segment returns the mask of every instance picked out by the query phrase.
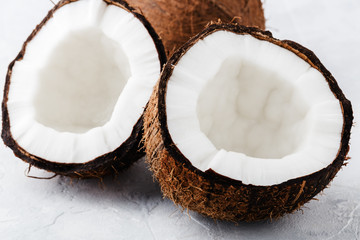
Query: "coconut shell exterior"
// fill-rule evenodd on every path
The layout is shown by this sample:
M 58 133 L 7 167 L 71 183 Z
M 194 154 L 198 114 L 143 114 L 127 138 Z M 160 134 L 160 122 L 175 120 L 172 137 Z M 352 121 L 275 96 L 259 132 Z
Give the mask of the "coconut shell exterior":
M 116 173 L 129 167 L 134 162 L 145 155 L 143 151 L 139 150 L 143 131 L 143 116 L 140 117 L 134 126 L 129 138 L 113 151 L 81 164 L 69 164 L 54 162 L 49 159 L 43 159 L 28 152 L 19 145 L 13 137 L 11 133 L 11 124 L 7 107 L 8 95 L 11 84 L 12 69 L 15 63 L 22 60 L 26 52 L 27 43 L 34 39 L 37 34 L 58 9 L 77 0 L 62 0 L 53 8 L 43 20 L 34 30 L 23 45 L 21 51 L 14 60 L 10 63 L 6 78 L 2 107 L 2 138 L 5 144 L 12 149 L 15 155 L 32 166 L 37 167 L 52 172 L 56 174 L 79 178 L 101 177 L 106 174 L 112 173 Z M 161 40 L 145 17 L 136 10 L 128 5 L 125 1 L 119 0 L 102 0 L 109 5 L 115 5 L 133 14 L 138 20 L 142 22 L 152 38 L 154 42 L 158 52 L 160 62 L 159 71 L 166 62 L 166 55 Z
M 232 24 L 214 24 L 207 28 L 188 42 L 171 57 L 164 69 L 160 79 L 153 93 L 144 116 L 144 139 L 146 150 L 147 160 L 157 180 L 160 184 L 164 196 L 169 198 L 176 204 L 183 208 L 196 211 L 211 218 L 232 221 L 255 221 L 269 219 L 275 219 L 299 209 L 302 205 L 310 200 L 327 186 L 344 164 L 349 148 L 350 131 L 352 126 L 353 116 L 351 104 L 345 97 L 331 73 L 324 67 L 312 51 L 292 41 L 281 41 L 272 37 L 271 33 L 254 28 L 249 28 Z M 309 175 L 287 181 L 277 185 L 267 186 L 257 186 L 244 184 L 240 181 L 231 179 L 218 174 L 209 168 L 205 173 L 194 167 L 188 159 L 180 151 L 173 142 L 167 126 L 166 109 L 166 98 L 167 84 L 177 63 L 181 57 L 199 40 L 217 31 L 228 31 L 238 34 L 248 34 L 260 40 L 271 42 L 294 53 L 322 73 L 328 83 L 329 87 L 341 104 L 344 120 L 340 147 L 337 155 L 329 166 Z
M 185 0 L 128 0 L 129 4 L 140 10 L 151 23 L 156 31 L 161 37 L 165 47 L 168 57 L 177 49 L 192 37 L 199 33 L 209 22 L 214 21 L 233 22 L 243 25 L 250 26 L 255 26 L 265 30 L 265 20 L 261 0 Z

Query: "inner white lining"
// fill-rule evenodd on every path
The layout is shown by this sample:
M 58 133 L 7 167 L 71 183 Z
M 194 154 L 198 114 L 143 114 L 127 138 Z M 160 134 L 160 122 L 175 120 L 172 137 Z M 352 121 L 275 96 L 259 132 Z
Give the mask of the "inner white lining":
M 49 58 L 47 64 L 42 68 L 38 74 L 38 86 L 34 101 L 36 120 L 40 123 L 59 131 L 64 132 L 83 133 L 93 128 L 102 126 L 110 120 L 113 110 L 118 98 L 131 74 L 127 57 L 119 44 L 113 40 L 104 35 L 101 29 L 94 27 L 80 31 L 72 32 L 65 36 L 64 40 L 58 44 Z
M 28 44 L 24 58 L 14 64 L 9 93 L 8 107 L 12 135 L 19 145 L 33 155 L 56 162 L 69 163 L 83 163 L 116 149 L 129 137 L 135 124 L 140 117 L 149 98 L 160 73 L 160 65 L 156 47 L 146 28 L 133 14 L 121 8 L 107 4 L 101 0 L 83 0 L 68 4 L 57 10 L 47 23 Z
M 340 104 L 333 94 L 321 73 L 293 53 L 283 48 L 247 35 L 239 35 L 225 31 L 218 31 L 197 42 L 178 62 L 168 83 L 166 99 L 167 120 L 169 131 L 174 142 L 182 153 L 200 170 L 205 171 L 210 168 L 222 175 L 244 182 L 245 184 L 268 185 L 278 184 L 288 180 L 313 173 L 329 165 L 336 157 L 340 144 L 343 121 Z
M 217 149 L 244 153 L 248 156 L 262 158 L 281 158 L 296 151 L 301 145 L 306 124 L 305 118 L 309 108 L 300 96 L 295 87 L 270 70 L 261 68 L 255 64 L 230 57 L 225 59 L 214 78 L 210 79 L 199 95 L 197 106 L 197 113 L 201 131 L 207 135 Z

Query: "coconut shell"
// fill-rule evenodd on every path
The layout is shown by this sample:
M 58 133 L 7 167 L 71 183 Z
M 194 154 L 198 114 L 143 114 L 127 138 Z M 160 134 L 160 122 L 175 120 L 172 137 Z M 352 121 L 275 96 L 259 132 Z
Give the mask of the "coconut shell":
M 154 27 L 155 31 L 160 35 L 166 50 L 168 57 L 177 49 L 192 37 L 198 33 L 211 21 L 217 21 L 220 19 L 224 22 L 228 22 L 232 21 L 239 24 L 249 26 L 254 26 L 265 29 L 265 19 L 261 1 L 259 0 L 208 0 L 173 0 L 169 1 L 165 0 L 128 0 L 128 3 L 141 11 Z
M 12 70 L 15 63 L 22 60 L 26 52 L 27 44 L 36 37 L 37 34 L 59 8 L 79 0 L 62 0 L 51 9 L 48 14 L 43 20 L 35 29 L 27 39 L 17 57 L 10 63 L 6 78 L 2 107 L 2 138 L 5 144 L 12 149 L 15 155 L 31 165 L 57 174 L 62 175 L 80 178 L 99 177 L 109 173 L 116 173 L 127 168 L 134 162 L 144 155 L 143 151 L 139 151 L 143 130 L 142 131 L 143 120 L 143 116 L 141 116 L 133 128 L 130 137 L 113 151 L 81 164 L 69 164 L 54 162 L 34 155 L 28 152 L 19 145 L 13 137 L 11 133 L 11 124 L 7 107 L 8 97 L 11 82 Z M 159 37 L 149 22 L 136 10 L 128 5 L 125 1 L 119 0 L 103 0 L 110 5 L 115 5 L 133 14 L 138 20 L 142 22 L 144 26 L 153 40 L 159 55 L 160 64 L 159 71 L 166 62 L 166 57 L 163 45 Z
M 351 104 L 345 97 L 331 73 L 326 69 L 312 51 L 292 41 L 283 41 L 273 38 L 270 32 L 254 28 L 249 28 L 232 24 L 213 24 L 189 41 L 172 56 L 166 65 L 148 104 L 144 117 L 144 141 L 146 150 L 147 160 L 155 177 L 160 184 L 164 196 L 183 208 L 193 210 L 212 218 L 233 221 L 254 221 L 268 219 L 275 219 L 299 209 L 302 205 L 310 200 L 327 186 L 344 164 L 349 150 L 349 142 L 353 116 Z M 184 156 L 173 142 L 167 126 L 166 111 L 166 100 L 167 84 L 177 63 L 186 52 L 197 42 L 210 34 L 221 30 L 229 31 L 238 34 L 248 34 L 260 40 L 271 42 L 292 52 L 322 73 L 335 97 L 339 100 L 343 113 L 343 126 L 341 144 L 337 155 L 329 166 L 312 174 L 287 181 L 277 185 L 267 186 L 257 186 L 244 184 L 240 181 L 228 178 L 217 173 L 210 169 L 204 172 L 194 167 L 188 159 Z

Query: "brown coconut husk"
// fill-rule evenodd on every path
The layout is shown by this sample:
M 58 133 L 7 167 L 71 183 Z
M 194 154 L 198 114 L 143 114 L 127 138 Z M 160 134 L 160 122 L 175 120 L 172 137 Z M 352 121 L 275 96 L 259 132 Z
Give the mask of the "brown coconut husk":
M 111 173 L 117 173 L 129 167 L 134 162 L 145 155 L 143 151 L 139 151 L 139 146 L 141 141 L 142 135 L 143 116 L 141 116 L 135 125 L 129 138 L 113 151 L 81 164 L 69 164 L 54 162 L 36 156 L 28 152 L 20 146 L 12 136 L 10 127 L 11 123 L 9 117 L 7 105 L 10 86 L 11 84 L 12 70 L 15 63 L 22 60 L 26 52 L 27 45 L 37 34 L 53 15 L 55 11 L 66 5 L 79 0 L 62 0 L 51 9 L 48 14 L 38 26 L 34 30 L 24 43 L 20 52 L 15 59 L 10 63 L 6 78 L 2 107 L 2 138 L 5 144 L 12 149 L 16 156 L 33 166 L 61 175 L 79 178 L 99 177 Z M 133 14 L 138 20 L 142 22 L 152 38 L 157 49 L 160 62 L 159 71 L 166 62 L 166 57 L 163 45 L 158 35 L 144 16 L 125 2 L 121 0 L 103 0 L 110 5 L 115 5 Z
M 267 219 L 275 219 L 299 209 L 302 205 L 310 200 L 327 186 L 348 158 L 350 132 L 353 118 L 351 103 L 345 97 L 332 75 L 322 64 L 312 51 L 292 41 L 283 41 L 273 38 L 270 32 L 266 32 L 259 29 L 246 27 L 230 24 L 213 24 L 189 41 L 173 55 L 166 65 L 159 81 L 152 95 L 144 116 L 144 140 L 147 158 L 155 177 L 160 184 L 164 196 L 169 198 L 176 204 L 184 208 L 196 211 L 212 218 L 233 221 L 255 221 Z M 309 175 L 289 180 L 278 185 L 266 186 L 257 186 L 244 184 L 240 181 L 234 180 L 218 174 L 211 170 L 203 172 L 193 166 L 189 160 L 179 150 L 171 139 L 171 134 L 167 127 L 165 98 L 167 89 L 167 84 L 177 63 L 184 54 L 197 42 L 210 34 L 222 30 L 228 31 L 238 34 L 247 34 L 261 40 L 271 42 L 292 52 L 322 73 L 328 83 L 329 87 L 341 104 L 344 122 L 340 147 L 337 155 L 329 166 Z
M 265 30 L 265 20 L 261 0 L 202 0 L 128 0 L 129 4 L 140 10 L 151 23 L 161 38 L 165 47 L 167 55 L 169 56 L 193 36 L 200 32 L 209 22 L 220 20 L 224 22 L 234 22 L 243 25 L 254 26 Z

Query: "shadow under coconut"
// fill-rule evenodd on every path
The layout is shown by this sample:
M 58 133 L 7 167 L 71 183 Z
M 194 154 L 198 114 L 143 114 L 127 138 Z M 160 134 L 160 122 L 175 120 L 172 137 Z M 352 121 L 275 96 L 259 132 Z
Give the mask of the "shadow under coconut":
M 70 195 L 72 199 L 79 199 L 78 202 L 83 201 L 98 203 L 101 202 L 104 204 L 111 202 L 113 204 L 129 201 L 140 205 L 145 202 L 155 202 L 162 201 L 162 194 L 159 185 L 154 181 L 151 173 L 148 169 L 143 157 L 135 163 L 128 169 L 118 174 L 117 176 L 107 176 L 102 179 L 71 179 L 67 177 L 59 177 L 57 180 L 57 187 L 59 187 L 58 191 L 65 192 L 66 196 Z
M 358 239 L 359 235 L 360 211 L 359 191 L 353 191 L 357 189 L 344 189 L 344 186 L 338 186 L 334 185 L 317 196 L 318 201 L 313 200 L 305 204 L 300 210 L 282 217 L 276 220 L 261 221 L 252 223 L 242 222 L 236 223 L 221 221 L 216 221 L 198 214 L 194 212 L 190 212 L 189 225 L 198 225 L 198 228 L 204 229 L 209 235 L 209 239 L 290 239 L 295 240 L 300 239 Z
M 192 212 L 190 214 L 190 220 L 193 224 L 198 226 L 208 232 L 209 239 L 267 239 L 303 239 L 300 234 L 298 237 L 296 232 L 294 235 L 290 235 L 291 231 L 284 231 L 284 229 L 290 229 L 297 225 L 296 223 L 303 214 L 298 214 L 298 213 L 287 215 L 277 220 L 267 220 L 255 222 L 240 222 L 236 223 L 224 221 L 218 221 L 208 218 L 196 213 Z

